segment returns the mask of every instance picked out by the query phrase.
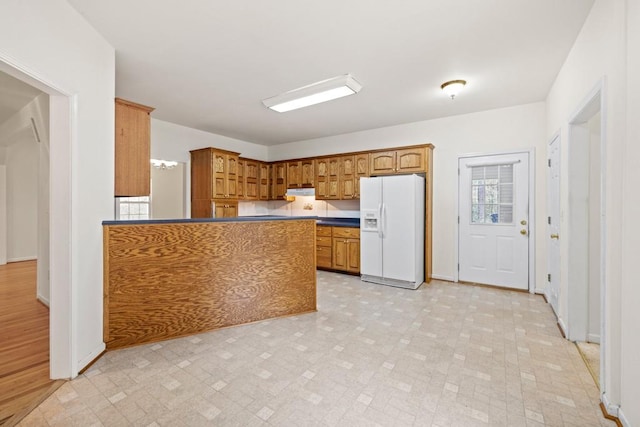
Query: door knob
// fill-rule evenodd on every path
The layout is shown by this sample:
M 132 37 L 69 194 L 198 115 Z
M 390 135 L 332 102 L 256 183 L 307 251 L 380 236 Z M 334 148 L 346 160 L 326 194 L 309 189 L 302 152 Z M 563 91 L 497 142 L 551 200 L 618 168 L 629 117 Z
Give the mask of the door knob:
M 551 234 L 550 237 L 552 239 L 559 239 L 559 234 Z
M 520 234 L 522 235 L 526 235 L 527 233 L 526 229 L 522 229 L 521 231 L 520 229 Z
M 527 221 L 526 220 L 522 220 L 521 222 L 520 220 L 521 225 L 523 225 L 523 226 L 527 224 Z

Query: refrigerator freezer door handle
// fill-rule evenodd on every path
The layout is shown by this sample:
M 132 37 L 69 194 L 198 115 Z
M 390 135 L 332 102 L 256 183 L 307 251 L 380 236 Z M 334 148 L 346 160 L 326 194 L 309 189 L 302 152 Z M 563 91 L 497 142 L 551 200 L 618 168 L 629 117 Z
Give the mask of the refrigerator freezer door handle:
M 379 203 L 378 208 L 378 235 L 381 239 L 383 237 L 382 226 L 382 214 L 383 204 L 381 203 Z
M 379 228 L 380 232 L 380 237 L 384 238 L 385 234 L 385 204 L 383 203 L 381 204 L 380 215 L 380 224 Z

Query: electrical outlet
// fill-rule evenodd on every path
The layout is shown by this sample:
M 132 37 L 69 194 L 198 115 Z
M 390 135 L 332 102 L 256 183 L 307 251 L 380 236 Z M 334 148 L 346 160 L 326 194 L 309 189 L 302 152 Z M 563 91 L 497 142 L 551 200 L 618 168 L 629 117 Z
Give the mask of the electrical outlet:
M 305 210 L 313 210 L 313 204 L 311 203 L 304 203 L 303 208 Z

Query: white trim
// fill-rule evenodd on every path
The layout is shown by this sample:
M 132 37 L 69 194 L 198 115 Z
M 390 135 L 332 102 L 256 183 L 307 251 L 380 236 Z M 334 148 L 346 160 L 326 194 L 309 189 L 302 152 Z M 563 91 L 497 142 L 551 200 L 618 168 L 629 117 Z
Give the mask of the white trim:
M 595 334 L 589 333 L 587 336 L 587 341 L 591 343 L 594 343 L 599 344 L 600 342 L 600 336 L 599 334 Z
M 618 418 L 623 426 L 626 427 L 632 427 L 631 423 L 630 422 L 626 417 L 623 412 L 623 411 L 620 407 L 618 410 Z
M 468 163 L 464 166 L 468 167 L 466 168 L 479 167 L 497 166 L 502 165 L 511 165 L 516 164 L 521 162 L 521 160 L 517 160 L 498 162 L 488 162 L 472 163 Z
M 568 332 L 567 327 L 563 319 L 556 315 L 557 317 L 557 323 L 561 329 L 565 337 L 568 337 Z M 553 307 L 552 308 L 553 310 Z
M 8 258 L 7 260 L 7 263 L 18 262 L 28 261 L 32 261 L 37 260 L 37 256 L 27 256 L 25 257 Z
M 457 163 L 458 177 L 456 189 L 455 206 L 458 220 L 460 216 L 459 196 L 460 198 L 460 160 L 468 158 L 527 153 L 529 156 L 529 237 L 529 278 L 528 289 L 529 293 L 533 294 L 536 288 L 535 261 L 536 212 L 535 201 L 535 168 L 536 164 L 535 153 L 535 148 L 515 150 L 509 150 L 497 152 L 459 154 L 457 157 Z M 454 282 L 459 282 L 459 229 L 460 225 L 457 220 L 454 235 L 454 248 L 455 252 L 454 263 Z
M 79 361 L 77 367 L 76 365 L 76 370 L 79 371 L 85 367 L 90 363 L 93 361 L 103 353 L 107 346 L 103 343 L 95 349 L 93 350 L 86 356 L 80 360 Z
M 37 300 L 39 301 L 46 306 L 50 308 L 50 300 L 44 297 L 40 294 L 37 295 Z
M 72 320 L 74 309 L 71 298 L 75 282 L 72 272 L 71 236 L 72 232 L 71 204 L 72 200 L 71 176 L 73 167 L 72 154 L 76 136 L 74 130 L 78 119 L 72 92 L 62 89 L 43 75 L 24 65 L 7 53 L 0 50 L 0 70 L 49 94 L 50 104 L 50 199 L 49 203 L 50 215 L 50 331 L 50 378 L 57 379 L 74 377 L 78 374 L 72 359 L 77 352 Z
M 432 274 L 432 279 L 444 281 L 452 282 L 456 282 L 458 281 L 454 278 L 455 277 L 442 275 Z
M 620 418 L 620 409 L 619 405 L 614 405 L 609 401 L 608 396 L 605 392 L 602 392 L 600 398 L 601 401 L 605 407 L 606 410 L 608 414 L 616 417 Z
M 568 120 L 568 129 L 569 139 L 567 143 L 571 144 L 572 126 L 584 122 L 600 111 L 600 135 L 600 312 L 600 376 L 599 381 L 601 394 L 605 400 L 606 386 L 608 382 L 608 367 L 606 357 L 608 347 L 606 330 L 607 324 L 607 297 L 606 274 L 607 241 L 606 214 L 606 204 L 607 196 L 606 192 L 607 114 L 606 92 L 607 86 L 606 76 L 603 76 L 594 86 L 585 97 Z M 572 288 L 568 288 L 568 298 L 570 298 Z M 612 406 L 603 400 L 606 406 Z M 568 310 L 572 309 L 567 303 Z M 569 212 L 569 221 L 572 216 Z M 614 414 L 607 409 L 608 413 Z

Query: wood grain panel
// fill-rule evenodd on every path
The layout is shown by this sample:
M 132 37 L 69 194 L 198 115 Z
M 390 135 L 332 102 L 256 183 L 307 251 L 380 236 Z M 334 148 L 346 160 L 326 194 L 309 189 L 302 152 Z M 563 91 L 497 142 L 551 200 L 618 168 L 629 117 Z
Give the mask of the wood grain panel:
M 264 319 L 307 312 L 316 311 L 315 219 L 304 220 L 118 225 L 105 227 L 105 269 L 108 275 L 105 285 L 105 298 L 108 302 L 108 333 L 104 337 L 109 349 L 156 341 Z

